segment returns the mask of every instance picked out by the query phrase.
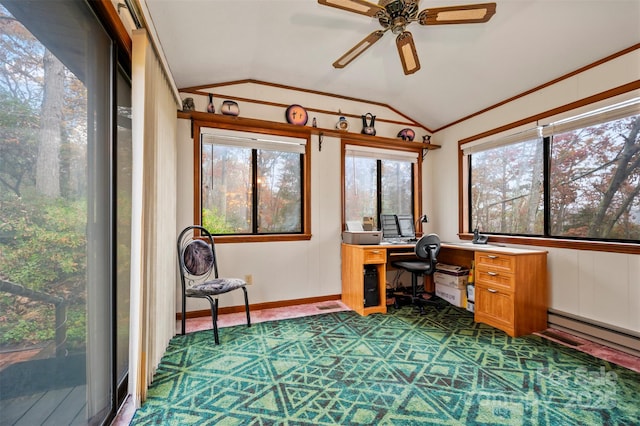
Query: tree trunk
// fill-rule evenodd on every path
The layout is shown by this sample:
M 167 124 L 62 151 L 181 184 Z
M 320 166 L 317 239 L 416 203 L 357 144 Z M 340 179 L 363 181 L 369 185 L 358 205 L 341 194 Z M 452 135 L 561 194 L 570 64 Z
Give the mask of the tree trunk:
M 528 206 L 527 211 L 527 217 L 525 223 L 525 233 L 535 233 L 536 216 L 539 209 L 540 201 L 542 197 L 542 190 L 543 184 L 542 180 L 543 172 L 543 160 L 537 161 L 543 158 L 543 143 L 536 143 L 532 176 Z
M 606 214 L 615 195 L 635 169 L 640 165 L 638 161 L 632 159 L 640 149 L 637 143 L 640 132 L 640 118 L 637 118 L 634 122 L 630 132 L 628 136 L 624 137 L 625 142 L 616 162 L 615 171 L 606 190 L 590 225 L 589 236 L 594 237 L 608 237 L 603 230 L 614 228 L 612 224 L 606 225 Z
M 36 166 L 36 189 L 45 196 L 54 198 L 60 196 L 60 155 L 62 116 L 64 93 L 64 68 L 61 62 L 47 50 L 44 55 L 44 83 L 39 148 Z

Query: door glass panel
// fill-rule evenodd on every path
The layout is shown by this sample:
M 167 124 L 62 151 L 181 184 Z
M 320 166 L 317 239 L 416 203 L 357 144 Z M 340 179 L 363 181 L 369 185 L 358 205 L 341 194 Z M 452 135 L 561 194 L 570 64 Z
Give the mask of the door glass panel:
M 111 282 L 110 203 L 111 173 L 110 74 L 112 69 L 110 40 L 100 28 L 90 9 L 82 2 L 30 2 L 9 1 L 0 3 L 0 182 L 0 408 L 2 422 L 32 424 L 77 424 L 100 423 L 112 410 Z
M 116 165 L 117 208 L 116 209 L 117 219 L 116 230 L 117 274 L 116 278 L 117 282 L 116 313 L 117 317 L 116 328 L 117 339 L 116 344 L 117 378 L 118 384 L 122 383 L 128 372 L 129 358 L 130 284 L 131 236 L 132 175 L 132 161 L 131 86 L 129 80 L 119 73 L 117 80 L 117 104 Z

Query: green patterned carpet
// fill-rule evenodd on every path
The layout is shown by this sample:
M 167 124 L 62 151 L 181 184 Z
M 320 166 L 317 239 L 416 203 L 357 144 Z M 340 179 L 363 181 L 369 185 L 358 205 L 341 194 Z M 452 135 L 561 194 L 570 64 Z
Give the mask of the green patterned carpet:
M 176 337 L 172 340 L 149 390 L 148 399 L 136 413 L 131 425 L 350 425 L 363 424 L 386 425 L 636 425 L 640 424 L 640 374 L 532 335 L 514 339 L 491 327 L 473 322 L 472 314 L 449 305 L 440 310 L 430 309 L 426 316 L 415 315 L 410 307 L 365 317 L 352 312 L 340 312 L 295 319 L 224 328 L 220 332 L 221 346 L 214 346 L 212 331 L 203 331 Z

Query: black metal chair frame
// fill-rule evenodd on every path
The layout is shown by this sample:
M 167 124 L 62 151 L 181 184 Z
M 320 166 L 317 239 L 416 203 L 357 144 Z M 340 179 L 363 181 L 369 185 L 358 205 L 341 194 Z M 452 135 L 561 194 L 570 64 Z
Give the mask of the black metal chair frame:
M 251 324 L 248 297 L 245 281 L 237 278 L 219 278 L 216 251 L 213 237 L 208 230 L 201 226 L 193 225 L 185 228 L 179 235 L 177 242 L 177 253 L 180 272 L 182 293 L 182 314 L 181 329 L 182 335 L 186 334 L 186 297 L 207 299 L 210 303 L 215 343 L 219 345 L 219 336 L 217 323 L 218 315 L 218 295 L 241 288 L 244 293 L 245 308 L 248 328 Z M 185 252 L 188 247 L 196 247 L 193 243 L 205 251 L 206 256 L 198 265 L 186 265 L 185 260 Z M 188 294 L 188 289 L 197 289 L 196 293 Z M 202 242 L 206 243 L 207 250 Z
M 418 276 L 432 275 L 435 271 L 438 256 L 440 249 L 440 237 L 436 234 L 429 234 L 421 237 L 416 244 L 414 252 L 417 257 L 424 260 L 416 261 L 398 261 L 391 263 L 394 267 L 406 270 L 412 274 L 412 293 L 409 298 L 411 303 L 419 308 L 420 314 L 424 314 L 424 306 L 429 305 L 436 306 L 440 305 L 433 295 L 431 299 L 423 299 L 418 291 Z M 400 305 L 398 301 L 398 295 L 396 295 L 395 307 L 398 308 Z

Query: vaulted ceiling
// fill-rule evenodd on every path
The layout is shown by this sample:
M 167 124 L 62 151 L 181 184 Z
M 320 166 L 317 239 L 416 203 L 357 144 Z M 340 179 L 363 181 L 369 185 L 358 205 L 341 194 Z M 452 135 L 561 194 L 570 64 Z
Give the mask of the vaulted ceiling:
M 413 22 L 407 28 L 413 35 L 422 69 L 411 75 L 404 75 L 393 36 L 390 32 L 342 70 L 333 68 L 332 63 L 371 32 L 381 28 L 376 19 L 321 5 L 315 0 L 141 0 L 148 11 L 147 24 L 155 33 L 178 88 L 251 79 L 385 103 L 432 130 L 439 128 L 640 43 L 640 0 L 497 0 L 496 13 L 488 23 L 477 24 L 423 26 Z M 419 9 L 474 3 L 474 1 L 422 0 Z

